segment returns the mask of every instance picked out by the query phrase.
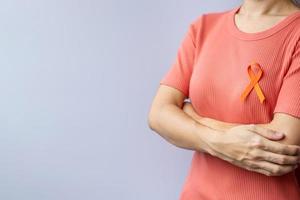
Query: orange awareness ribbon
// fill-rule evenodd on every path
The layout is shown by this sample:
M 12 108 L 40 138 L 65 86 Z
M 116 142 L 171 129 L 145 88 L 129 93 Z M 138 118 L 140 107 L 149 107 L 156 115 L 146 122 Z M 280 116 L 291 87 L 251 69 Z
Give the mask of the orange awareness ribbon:
M 250 80 L 250 82 L 245 89 L 240 97 L 242 101 L 244 101 L 253 88 L 253 86 L 259 98 L 261 104 L 262 103 L 263 103 L 265 99 L 265 97 L 258 83 L 263 74 L 263 72 L 259 64 L 253 61 L 248 67 L 247 69 Z M 255 75 L 251 68 L 251 66 L 257 66 L 258 70 L 259 70 L 257 74 Z

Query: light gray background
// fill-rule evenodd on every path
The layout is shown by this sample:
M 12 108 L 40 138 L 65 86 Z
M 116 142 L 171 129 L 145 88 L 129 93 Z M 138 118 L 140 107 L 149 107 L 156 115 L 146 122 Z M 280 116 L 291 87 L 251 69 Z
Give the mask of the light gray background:
M 147 114 L 160 80 L 172 63 L 181 40 L 190 22 L 202 13 L 220 11 L 231 8 L 239 4 L 238 0 L 224 1 L 181 1 L 167 0 L 145 1 L 131 0 L 123 1 L 111 0 L 107 1 L 77 0 L 7 0 L 0 3 L 0 93 L 0 199 L 7 200 L 97 200 L 101 199 L 118 200 L 177 200 L 191 160 L 192 151 L 178 148 L 168 143 L 161 137 L 149 129 L 147 122 Z

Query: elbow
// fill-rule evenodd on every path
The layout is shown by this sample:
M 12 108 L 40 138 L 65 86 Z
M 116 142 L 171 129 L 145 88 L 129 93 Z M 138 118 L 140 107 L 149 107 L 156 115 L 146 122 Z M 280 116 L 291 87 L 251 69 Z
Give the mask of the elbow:
M 147 122 L 148 126 L 151 130 L 154 130 L 154 121 L 153 117 L 148 114 Z
M 166 106 L 156 105 L 151 107 L 147 117 L 147 122 L 148 126 L 152 131 L 157 132 L 161 128 L 160 121 L 162 121 L 162 116 Z
M 148 127 L 153 131 L 157 130 L 155 129 L 157 120 L 157 116 L 155 111 L 154 111 L 152 108 L 148 114 L 147 119 L 147 121 Z

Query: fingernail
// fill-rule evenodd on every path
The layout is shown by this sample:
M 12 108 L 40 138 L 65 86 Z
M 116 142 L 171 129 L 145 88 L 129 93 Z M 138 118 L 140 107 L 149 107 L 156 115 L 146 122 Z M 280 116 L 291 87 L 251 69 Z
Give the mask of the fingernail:
M 281 136 L 285 134 L 281 132 L 280 132 L 275 132 L 276 137 L 277 136 Z

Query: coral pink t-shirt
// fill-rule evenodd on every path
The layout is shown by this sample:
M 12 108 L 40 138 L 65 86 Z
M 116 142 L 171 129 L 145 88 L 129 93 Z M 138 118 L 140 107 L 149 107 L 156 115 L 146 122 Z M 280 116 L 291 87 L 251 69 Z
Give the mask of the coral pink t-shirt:
M 248 124 L 253 123 L 267 123 L 271 121 L 275 112 L 282 112 L 300 118 L 300 11 L 289 15 L 270 28 L 263 31 L 252 33 L 243 32 L 236 26 L 234 17 L 242 5 L 226 11 L 206 13 L 200 15 L 190 24 L 180 45 L 174 62 L 159 83 L 177 89 L 190 99 L 194 108 L 199 115 L 227 122 Z M 281 176 L 268 176 L 241 168 L 223 160 L 205 153 L 195 151 L 192 158 L 191 165 L 180 195 L 180 200 L 300 200 L 300 189 L 294 171 Z M 250 68 L 256 77 L 261 69 L 263 74 L 253 88 L 242 102 L 241 96 L 251 79 L 247 69 L 254 60 L 260 67 L 255 65 Z M 263 94 L 265 101 L 261 102 L 258 94 L 259 89 Z

